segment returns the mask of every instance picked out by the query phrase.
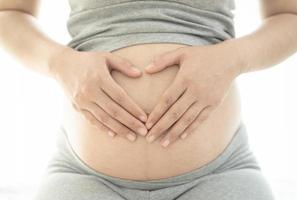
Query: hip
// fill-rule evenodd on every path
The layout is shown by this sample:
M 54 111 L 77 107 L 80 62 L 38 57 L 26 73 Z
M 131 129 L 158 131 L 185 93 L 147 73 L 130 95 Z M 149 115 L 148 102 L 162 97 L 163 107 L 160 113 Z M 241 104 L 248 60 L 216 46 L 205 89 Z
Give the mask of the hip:
M 231 140 L 221 153 L 214 159 L 201 167 L 192 170 L 187 172 L 170 177 L 153 180 L 133 180 L 112 176 L 95 170 L 86 165 L 75 152 L 69 142 L 65 129 L 61 128 L 58 132 L 58 150 L 53 156 L 48 165 L 46 173 L 34 199 L 83 199 L 86 197 L 94 199 L 101 199 L 118 198 L 122 197 L 126 199 L 154 199 L 158 200 L 165 199 L 229 199 L 255 199 L 270 200 L 274 199 L 272 191 L 266 179 L 262 174 L 256 158 L 249 147 L 246 126 L 242 123 L 236 131 Z

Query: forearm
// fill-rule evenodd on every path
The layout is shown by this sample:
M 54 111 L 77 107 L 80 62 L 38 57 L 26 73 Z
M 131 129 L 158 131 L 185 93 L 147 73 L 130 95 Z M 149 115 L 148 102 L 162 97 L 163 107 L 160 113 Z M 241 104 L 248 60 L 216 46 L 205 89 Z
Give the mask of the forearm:
M 52 77 L 53 75 L 50 68 L 50 64 L 51 60 L 55 55 L 64 50 L 69 48 L 54 41 L 41 31 L 37 23 L 37 19 L 31 15 L 27 14 L 23 12 L 15 11 L 0 11 L 0 44 L 7 52 L 11 54 L 19 61 L 27 67 L 39 73 Z
M 240 74 L 245 73 L 263 69 L 270 67 L 279 63 L 293 54 L 297 51 L 297 15 L 289 14 L 279 14 L 265 19 L 260 27 L 255 31 L 249 34 L 242 37 L 229 40 L 224 44 L 232 49 L 232 53 L 235 57 L 237 59 L 235 67 L 239 67 Z

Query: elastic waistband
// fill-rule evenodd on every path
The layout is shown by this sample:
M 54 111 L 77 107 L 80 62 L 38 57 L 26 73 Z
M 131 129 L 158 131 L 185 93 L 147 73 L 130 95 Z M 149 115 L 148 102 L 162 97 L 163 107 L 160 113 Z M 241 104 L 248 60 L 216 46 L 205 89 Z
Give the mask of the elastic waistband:
M 171 177 L 151 180 L 134 180 L 115 177 L 96 171 L 88 166 L 80 159 L 71 146 L 68 139 L 65 129 L 61 125 L 60 130 L 64 133 L 63 135 L 65 136 L 62 142 L 66 142 L 67 144 L 64 143 L 67 153 L 71 154 L 72 159 L 76 159 L 75 160 L 74 164 L 77 165 L 85 171 L 93 175 L 104 179 L 116 185 L 128 188 L 135 189 L 162 188 L 162 186 L 168 187 L 181 184 L 186 183 L 203 176 L 211 173 L 226 162 L 230 156 L 240 148 L 244 148 L 247 144 L 247 133 L 245 124 L 242 121 L 233 137 L 227 146 L 215 159 L 204 165 L 191 171 Z

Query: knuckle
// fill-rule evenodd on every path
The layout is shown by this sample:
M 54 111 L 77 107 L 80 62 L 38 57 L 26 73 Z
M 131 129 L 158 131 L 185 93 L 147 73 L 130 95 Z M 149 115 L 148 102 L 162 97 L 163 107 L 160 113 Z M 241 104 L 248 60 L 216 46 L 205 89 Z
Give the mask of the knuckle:
M 203 115 L 199 116 L 198 120 L 200 123 L 204 121 L 208 118 L 208 115 L 206 114 L 201 114 Z
M 116 96 L 114 97 L 116 102 L 119 102 L 117 103 L 122 104 L 124 102 L 124 98 L 123 95 L 119 94 L 116 94 L 118 95 L 114 95 Z
M 90 123 L 98 127 L 101 127 L 98 121 L 92 117 L 90 119 L 89 117 L 89 121 L 92 122 Z
M 195 121 L 193 125 L 187 128 L 184 132 L 185 134 L 186 132 L 188 136 L 189 135 L 196 129 L 197 125 L 197 121 Z
M 162 126 L 158 125 L 159 126 L 155 126 L 153 132 L 151 134 L 156 136 L 161 134 L 162 130 Z
M 111 109 L 110 108 L 110 113 L 113 118 L 115 118 L 120 117 L 120 113 L 118 109 L 113 109 L 115 108 Z
M 115 131 L 116 131 L 118 135 L 123 136 L 125 136 L 125 132 L 123 127 L 119 126 L 117 127 L 115 127 Z
M 191 115 L 189 116 L 184 118 L 183 123 L 186 125 L 190 124 L 194 119 L 195 117 L 195 115 Z
M 120 124 L 120 125 L 116 127 L 116 130 L 119 135 L 124 136 L 128 135 L 130 132 L 130 130 L 123 125 Z
M 123 61 L 123 65 L 127 66 L 128 67 L 133 67 L 133 64 L 129 61 L 125 59 Z
M 178 134 L 178 128 L 180 127 L 176 126 L 171 130 L 170 130 L 168 134 L 170 137 L 171 138 L 175 138 Z
M 166 108 L 170 106 L 171 105 L 173 100 L 172 99 L 171 97 L 165 97 L 164 101 L 164 105 Z
M 179 117 L 179 113 L 177 111 L 173 111 L 172 113 L 171 111 L 170 118 L 173 120 L 177 120 Z
M 84 111 L 82 113 L 85 118 L 92 123 L 93 123 L 94 120 L 93 120 L 91 116 Z
M 173 131 L 169 133 L 168 136 L 169 140 L 171 141 L 175 140 L 178 136 L 178 135 L 177 131 Z
M 129 127 L 136 129 L 138 128 L 138 126 L 135 120 L 128 120 L 128 123 Z
M 109 123 L 109 119 L 108 115 L 103 114 L 99 113 L 101 114 L 98 114 L 99 121 L 100 121 L 104 124 L 108 124 Z
M 130 134 L 134 135 L 134 133 L 130 130 L 127 128 L 120 128 L 121 133 L 122 131 L 123 136 L 126 136 Z

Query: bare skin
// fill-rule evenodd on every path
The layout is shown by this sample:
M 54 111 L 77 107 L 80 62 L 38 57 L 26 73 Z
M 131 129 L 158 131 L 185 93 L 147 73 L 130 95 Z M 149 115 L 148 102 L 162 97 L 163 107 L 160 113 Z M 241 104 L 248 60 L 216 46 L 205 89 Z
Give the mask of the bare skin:
M 145 180 L 162 178 L 176 175 L 190 170 L 200 166 L 214 159 L 222 150 L 230 140 L 239 124 L 240 118 L 240 110 L 239 95 L 235 83 L 233 83 L 228 96 L 220 107 L 205 123 L 195 130 L 184 140 L 180 139 L 165 149 L 160 145 L 161 137 L 150 144 L 143 135 L 138 135 L 135 141 L 131 142 L 118 135 L 112 139 L 87 121 L 85 118 L 72 108 L 67 99 L 65 99 L 64 125 L 66 130 L 69 134 L 69 138 L 72 146 L 81 159 L 91 167 L 96 170 L 113 176 L 131 179 Z M 179 67 L 176 65 L 153 75 L 145 73 L 139 78 L 132 79 L 116 71 L 112 72 L 112 76 L 116 81 L 143 110 L 149 115 L 160 97 L 173 81 L 178 71 Z M 145 45 L 141 44 L 120 49 L 113 52 L 115 54 L 128 59 L 134 63 L 143 71 L 145 67 L 154 55 L 178 48 L 185 45 L 169 44 L 149 44 Z
M 64 123 L 70 138 L 71 144 L 82 159 L 92 168 L 110 175 L 125 178 L 142 180 L 163 178 L 176 175 L 199 167 L 212 160 L 223 150 L 230 140 L 238 126 L 240 115 L 239 97 L 234 80 L 241 74 L 263 69 L 273 66 L 296 52 L 297 46 L 297 6 L 294 0 L 261 0 L 261 8 L 263 20 L 263 25 L 253 32 L 243 37 L 225 41 L 220 44 L 206 49 L 199 47 L 187 47 L 183 45 L 163 44 L 138 45 L 121 49 L 110 53 L 102 52 L 92 53 L 75 51 L 57 43 L 41 32 L 36 22 L 37 11 L 39 1 L 35 0 L 26 1 L 0 0 L 0 37 L 0 43 L 9 52 L 31 69 L 51 77 L 60 83 L 66 94 Z M 185 132 L 189 135 L 183 140 L 173 136 L 171 146 L 164 148 L 158 142 L 148 143 L 138 130 L 150 126 L 142 123 L 155 118 L 154 123 L 159 130 L 164 129 L 172 124 L 172 120 L 159 120 L 161 113 L 157 114 L 153 110 L 166 102 L 166 98 L 159 98 L 165 93 L 166 89 L 171 87 L 173 92 L 179 89 L 184 80 L 195 88 L 203 83 L 204 87 L 194 92 L 189 93 L 186 100 L 193 100 L 204 99 L 204 104 L 195 109 L 188 109 L 188 115 L 192 116 L 208 105 L 213 105 L 213 109 L 203 115 L 202 123 L 199 117 L 187 124 L 186 127 L 195 127 L 188 131 L 180 131 L 178 136 Z M 220 66 L 219 61 L 214 65 L 227 70 L 226 66 L 230 66 L 229 70 L 214 81 L 225 83 L 223 87 L 218 87 L 211 90 L 206 88 L 212 88 L 211 82 L 204 78 L 212 75 L 207 73 L 206 67 L 197 68 L 189 63 L 200 62 L 207 66 L 214 63 L 212 58 L 206 52 L 216 52 L 220 57 L 216 59 L 222 61 Z M 157 73 L 150 74 L 145 68 L 151 61 L 153 57 L 171 51 L 175 51 L 167 63 L 156 68 Z M 117 100 L 125 103 L 120 104 L 123 108 L 119 108 L 120 112 L 113 112 L 117 109 L 109 110 L 99 110 L 98 106 L 90 106 L 92 102 L 97 102 L 102 105 L 112 105 Z M 106 96 L 102 93 L 98 96 L 94 95 L 95 85 L 111 95 L 118 95 L 115 100 L 106 98 L 104 104 L 99 100 Z M 195 70 L 200 70 L 195 72 L 205 74 L 199 83 L 189 79 L 189 74 Z M 160 136 L 173 135 L 165 131 L 158 131 L 151 127 L 150 132 Z M 133 132 L 138 138 L 133 142 L 126 140 L 128 134 Z M 181 110 L 185 110 L 187 104 L 176 104 L 172 101 L 171 105 Z M 183 65 L 176 66 L 172 65 L 172 60 L 183 61 Z M 196 54 L 204 55 L 203 61 L 195 61 Z M 142 72 L 133 72 L 132 67 L 134 63 Z M 110 130 L 117 136 L 111 139 L 107 134 Z M 174 120 L 180 124 L 186 118 L 182 117 Z M 139 116 L 147 113 L 148 120 Z M 86 57 L 93 58 L 91 62 L 86 62 Z M 93 79 L 87 79 L 89 73 L 93 75 Z M 80 63 L 84 66 L 79 68 L 75 63 Z M 174 94 L 167 91 L 167 97 Z M 164 110 L 165 116 L 171 113 Z M 121 124 L 128 125 L 129 129 L 125 128 Z M 119 68 L 125 62 L 125 68 Z M 113 89 L 105 86 L 114 85 Z M 142 55 L 134 56 L 141 51 Z M 175 82 L 174 78 L 178 78 L 179 82 Z M 157 64 L 159 59 L 154 59 Z M 214 75 L 218 72 L 213 70 Z M 166 70 L 158 71 L 162 68 Z M 100 82 L 95 82 L 100 78 Z

